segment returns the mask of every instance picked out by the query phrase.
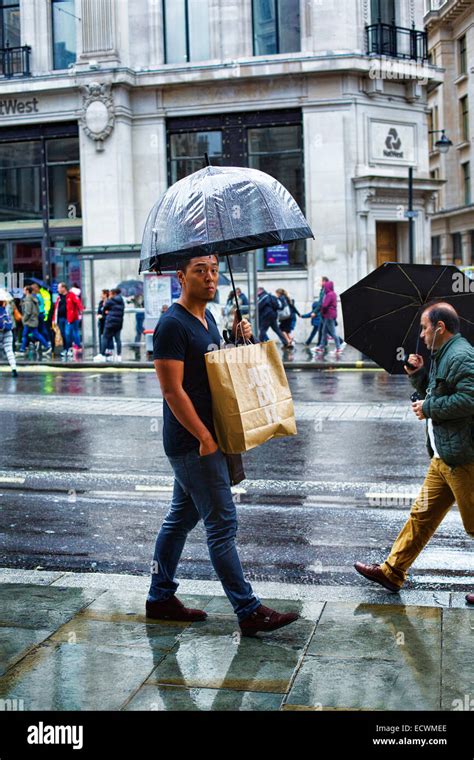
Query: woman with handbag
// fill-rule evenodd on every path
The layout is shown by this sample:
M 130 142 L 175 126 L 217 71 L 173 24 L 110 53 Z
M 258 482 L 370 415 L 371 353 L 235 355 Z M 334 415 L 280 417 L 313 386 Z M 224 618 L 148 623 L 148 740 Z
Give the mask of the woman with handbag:
M 296 321 L 296 317 L 299 313 L 294 303 L 287 291 L 282 288 L 278 288 L 275 292 L 282 305 L 282 309 L 278 311 L 278 318 L 280 329 L 284 335 L 288 343 L 287 348 L 291 350 L 295 350 L 295 342 L 291 334 L 293 332 Z

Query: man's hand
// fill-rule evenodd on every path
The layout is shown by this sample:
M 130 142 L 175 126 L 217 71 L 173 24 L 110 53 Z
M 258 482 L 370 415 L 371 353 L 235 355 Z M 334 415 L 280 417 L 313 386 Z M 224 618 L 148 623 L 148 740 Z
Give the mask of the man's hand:
M 214 453 L 218 450 L 218 445 L 212 437 L 200 441 L 199 454 L 201 456 L 203 456 Z
M 417 354 L 410 354 L 407 361 L 412 365 L 413 365 L 414 369 L 411 369 L 405 365 L 404 366 L 405 371 L 408 375 L 412 375 L 424 366 L 424 360 L 422 356 Z
M 412 409 L 414 413 L 419 420 L 422 420 L 427 419 L 426 418 L 422 410 L 424 400 L 420 400 L 412 403 Z
M 232 334 L 236 340 L 242 336 L 242 333 L 245 340 L 250 340 L 252 333 L 252 327 L 250 323 L 247 319 L 243 318 L 241 322 L 238 321 L 236 312 L 234 315 L 234 320 L 232 328 Z

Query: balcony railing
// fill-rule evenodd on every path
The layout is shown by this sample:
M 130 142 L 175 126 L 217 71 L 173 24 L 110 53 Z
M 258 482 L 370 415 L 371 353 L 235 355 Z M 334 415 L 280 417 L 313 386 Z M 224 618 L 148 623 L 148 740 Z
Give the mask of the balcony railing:
M 18 76 L 30 76 L 30 60 L 31 46 L 13 47 L 7 46 L 4 48 L 0 48 L 0 76 L 11 78 Z
M 426 60 L 428 56 L 427 49 L 427 32 L 401 27 L 383 23 L 377 23 L 366 26 L 367 42 L 367 50 L 368 54 L 414 60 L 422 61 Z

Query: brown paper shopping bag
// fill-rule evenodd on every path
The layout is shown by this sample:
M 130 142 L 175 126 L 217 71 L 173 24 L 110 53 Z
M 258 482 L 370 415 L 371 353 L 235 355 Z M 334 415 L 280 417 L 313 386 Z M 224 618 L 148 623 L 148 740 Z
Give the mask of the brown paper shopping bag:
M 264 343 L 249 344 L 209 352 L 205 356 L 206 366 L 212 398 L 214 424 L 219 446 L 224 453 L 241 453 L 257 446 L 272 438 L 297 434 L 292 398 L 282 361 L 274 341 L 269 341 Z

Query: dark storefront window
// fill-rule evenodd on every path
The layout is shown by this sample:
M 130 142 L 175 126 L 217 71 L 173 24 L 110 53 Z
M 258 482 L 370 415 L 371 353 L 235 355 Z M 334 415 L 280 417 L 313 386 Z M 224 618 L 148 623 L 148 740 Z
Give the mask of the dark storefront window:
M 431 238 L 432 264 L 437 265 L 441 264 L 441 255 L 440 236 L 435 236 Z
M 300 33 L 300 12 L 299 8 L 300 0 L 252 0 L 253 20 L 254 55 L 269 55 L 281 53 L 299 52 L 301 48 Z
M 171 184 L 203 167 L 204 154 L 207 152 L 211 163 L 214 165 L 221 165 L 222 159 L 222 132 L 217 130 L 215 131 L 197 132 L 187 132 L 170 135 Z
M 0 221 L 8 221 L 38 219 L 42 218 L 41 170 L 42 164 L 40 139 L 15 142 L 0 142 Z M 49 214 L 51 219 L 72 219 L 81 217 L 80 191 L 79 144 L 78 138 L 46 139 L 46 151 L 50 199 Z
M 43 274 L 41 240 L 36 241 L 22 241 L 14 242 L 13 247 L 13 271 L 17 273 L 23 273 L 24 277 L 33 277 L 42 279 Z
M 453 259 L 452 263 L 457 266 L 462 266 L 462 242 L 461 233 L 457 232 L 452 234 L 452 239 Z
M 293 196 L 300 207 L 303 208 L 303 174 L 302 151 L 302 135 L 300 125 L 264 127 L 249 129 L 247 133 L 249 166 L 267 173 L 279 180 Z M 264 267 L 291 266 L 305 267 L 305 246 L 304 241 L 296 241 L 290 245 L 278 246 L 273 250 L 265 252 Z
M 244 114 L 227 114 L 220 116 L 169 119 L 167 123 L 168 141 L 169 173 L 169 185 L 205 166 L 204 152 L 207 152 L 212 165 L 247 166 L 266 172 L 281 182 L 293 196 L 304 212 L 304 172 L 301 112 L 296 110 L 277 112 L 252 112 Z M 257 251 L 257 265 L 259 269 L 306 268 L 306 241 L 294 241 L 283 246 Z M 247 271 L 247 255 L 233 255 L 232 261 L 235 271 Z
M 20 24 L 20 8 L 19 3 L 12 0 L 0 0 L 0 48 L 11 47 L 18 47 L 21 45 Z
M 37 219 L 41 218 L 41 200 L 40 185 L 41 163 L 41 144 L 39 140 L 24 142 L 0 143 L 0 221 Z
M 209 33 L 208 0 L 163 0 L 163 11 L 165 31 L 165 57 L 166 63 L 184 63 L 192 61 L 201 61 L 209 59 L 210 55 L 209 46 Z
M 66 138 L 62 139 L 48 140 L 46 144 L 50 207 L 50 218 L 72 219 L 81 218 L 79 150 L 79 142 L 77 138 Z
M 76 61 L 76 25 L 75 0 L 52 0 L 52 27 L 53 49 L 53 69 L 65 69 Z

